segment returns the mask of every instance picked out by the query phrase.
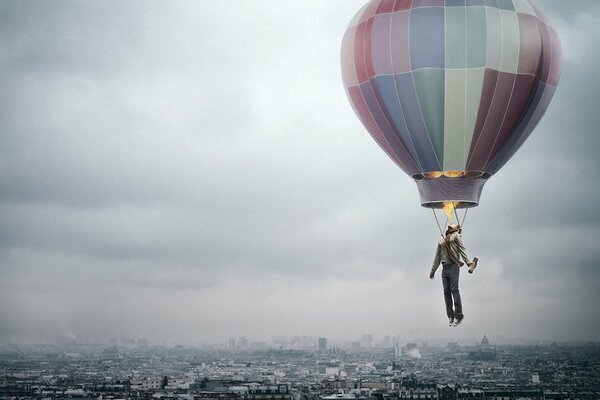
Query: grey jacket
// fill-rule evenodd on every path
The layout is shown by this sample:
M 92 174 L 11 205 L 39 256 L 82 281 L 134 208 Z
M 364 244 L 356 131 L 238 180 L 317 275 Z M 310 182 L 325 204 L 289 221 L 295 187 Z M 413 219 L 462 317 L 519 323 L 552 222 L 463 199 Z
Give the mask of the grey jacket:
M 450 235 L 449 246 L 455 257 L 458 260 L 462 259 L 467 265 L 472 262 L 469 258 L 466 252 L 466 249 L 462 240 L 460 233 L 456 232 Z M 449 256 L 445 245 L 444 244 L 444 239 L 440 239 L 437 248 L 431 271 L 431 272 L 435 273 L 438 268 L 440 263 L 445 262 L 453 262 L 452 258 Z

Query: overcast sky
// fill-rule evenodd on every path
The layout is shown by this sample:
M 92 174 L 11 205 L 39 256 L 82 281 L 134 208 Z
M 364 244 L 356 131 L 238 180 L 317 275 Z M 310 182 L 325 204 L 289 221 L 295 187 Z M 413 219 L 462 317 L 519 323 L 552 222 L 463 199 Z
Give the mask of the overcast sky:
M 480 206 L 469 213 L 463 234 L 469 252 L 481 259 L 477 273 L 460 277 L 466 322 L 455 330 L 447 327 L 440 278 L 430 282 L 428 275 L 439 234 L 430 211 L 420 207 L 416 185 L 385 156 L 354 115 L 341 85 L 339 50 L 345 27 L 364 0 L 105 1 L 0 1 L 0 342 L 46 342 L 70 338 L 105 340 L 112 337 L 147 337 L 152 343 L 222 341 L 244 335 L 251 340 L 269 340 L 276 335 L 310 335 L 353 339 L 365 334 L 460 340 L 484 336 L 538 340 L 600 340 L 600 210 L 599 122 L 600 4 L 597 0 L 539 0 L 561 36 L 564 61 L 561 84 L 545 118 L 512 161 L 486 184 Z

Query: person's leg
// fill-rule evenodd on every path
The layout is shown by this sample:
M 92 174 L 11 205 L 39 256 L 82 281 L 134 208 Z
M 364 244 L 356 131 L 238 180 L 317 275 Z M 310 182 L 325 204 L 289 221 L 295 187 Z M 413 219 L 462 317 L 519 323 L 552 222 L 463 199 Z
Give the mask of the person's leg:
M 450 291 L 454 300 L 454 314 L 455 318 L 461 319 L 463 316 L 462 305 L 461 298 L 459 290 L 459 278 L 460 268 L 456 266 L 452 266 L 448 272 L 449 280 L 449 285 Z
M 442 278 L 444 297 L 446 308 L 448 318 L 454 318 L 455 316 L 452 302 L 451 281 L 450 277 L 448 273 L 448 268 L 444 267 L 442 271 Z

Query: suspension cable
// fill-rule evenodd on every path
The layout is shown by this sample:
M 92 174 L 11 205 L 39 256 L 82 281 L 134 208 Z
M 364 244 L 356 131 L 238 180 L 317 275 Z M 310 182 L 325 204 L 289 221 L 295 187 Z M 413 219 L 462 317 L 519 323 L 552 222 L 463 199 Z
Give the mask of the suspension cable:
M 456 219 L 456 223 L 459 224 L 460 222 L 459 215 L 458 217 L 456 206 L 453 200 L 452 204 L 454 213 L 455 213 Z
M 437 225 L 441 236 L 444 237 L 443 232 L 441 227 L 434 207 L 430 208 L 432 209 Z
M 466 217 L 469 209 L 468 206 L 465 210 L 465 211 L 461 225 L 462 228 L 464 225 L 464 221 L 465 223 Z

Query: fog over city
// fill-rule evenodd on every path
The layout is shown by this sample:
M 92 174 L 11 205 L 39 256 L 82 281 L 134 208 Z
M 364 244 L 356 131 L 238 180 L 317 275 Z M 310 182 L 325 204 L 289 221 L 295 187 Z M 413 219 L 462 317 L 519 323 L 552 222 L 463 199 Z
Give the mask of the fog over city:
M 245 336 L 253 340 L 269 340 L 276 335 L 309 335 L 355 339 L 365 334 L 457 340 L 487 336 L 495 340 L 600 341 L 600 268 L 600 158 L 599 111 L 600 1 L 537 0 L 560 34 L 563 50 L 563 74 L 556 95 L 540 125 L 513 159 L 485 185 L 480 206 L 469 212 L 462 235 L 470 254 L 481 259 L 475 275 L 461 275 L 461 291 L 466 318 L 459 328 L 448 328 L 439 276 L 428 279 L 439 233 L 430 210 L 421 207 L 416 185 L 382 152 L 353 113 L 340 79 L 340 43 L 348 23 L 365 0 L 159 1 L 0 1 L 0 343 L 29 343 L 144 336 L 151 342 L 197 343 Z

